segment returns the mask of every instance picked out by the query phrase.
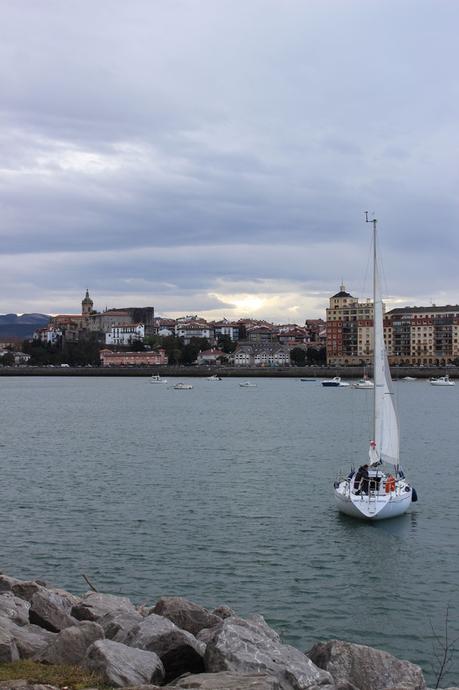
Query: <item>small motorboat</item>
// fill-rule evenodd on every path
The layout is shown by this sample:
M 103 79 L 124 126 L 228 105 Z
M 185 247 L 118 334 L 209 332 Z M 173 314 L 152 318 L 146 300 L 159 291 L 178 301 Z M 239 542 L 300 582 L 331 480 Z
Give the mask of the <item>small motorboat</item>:
M 436 378 L 431 378 L 430 380 L 430 384 L 436 386 L 454 386 L 455 382 L 451 380 L 450 379 L 448 375 L 447 375 Z
M 408 376 L 404 376 L 402 380 L 408 382 L 412 382 L 418 380 L 414 377 Z
M 217 375 L 213 375 L 207 378 L 208 381 L 221 381 L 222 379 L 223 378 Z
M 151 375 L 153 376 L 150 378 L 150 383 L 157 384 L 163 384 L 167 383 L 167 379 L 162 378 L 159 374 L 155 375 Z
M 183 383 L 179 382 L 173 386 L 173 389 L 178 390 L 190 390 L 193 388 L 192 384 Z
M 322 386 L 327 387 L 349 387 L 350 385 L 349 383 L 345 382 L 343 382 L 339 376 L 336 376 L 331 379 L 324 380 L 321 382 Z
M 257 387 L 257 384 L 252 382 L 247 381 L 245 382 L 239 383 L 239 386 L 242 387 L 246 388 L 251 387 Z
M 360 389 L 374 389 L 374 382 L 367 378 L 362 378 L 364 379 L 361 379 L 357 382 L 353 384 L 353 388 Z

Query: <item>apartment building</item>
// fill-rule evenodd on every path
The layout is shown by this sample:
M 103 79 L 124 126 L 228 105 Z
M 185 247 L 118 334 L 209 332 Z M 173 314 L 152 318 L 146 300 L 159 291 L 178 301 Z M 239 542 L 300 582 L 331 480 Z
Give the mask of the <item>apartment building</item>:
M 453 306 L 449 305 L 438 307 L 434 305 L 430 307 L 406 307 L 393 309 L 384 314 L 384 337 L 389 360 L 391 364 L 444 365 L 454 362 L 459 356 L 459 305 Z M 373 303 L 369 300 L 361 302 L 346 291 L 345 286 L 341 285 L 340 291 L 330 298 L 330 305 L 326 311 L 327 355 L 327 363 L 331 365 L 353 365 L 365 363 L 371 363 L 373 351 Z

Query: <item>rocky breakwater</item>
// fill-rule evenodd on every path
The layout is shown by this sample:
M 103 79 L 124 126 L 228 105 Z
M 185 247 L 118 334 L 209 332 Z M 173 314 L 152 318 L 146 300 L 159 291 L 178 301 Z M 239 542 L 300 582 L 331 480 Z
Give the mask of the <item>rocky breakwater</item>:
M 282 643 L 279 636 L 259 614 L 243 619 L 223 605 L 211 612 L 181 597 L 163 597 L 153 606 L 136 606 L 128 598 L 91 591 L 80 597 L 40 581 L 22 581 L 0 574 L 0 663 L 31 659 L 42 664 L 71 664 L 97 673 L 102 684 L 113 687 L 141 687 L 148 690 L 166 686 L 175 688 L 207 690 L 427 690 L 420 667 L 370 647 L 334 640 L 319 643 L 306 653 Z M 1 683 L 0 688 L 21 688 L 25 682 L 16 680 Z M 29 685 L 27 690 L 50 690 L 51 686 Z

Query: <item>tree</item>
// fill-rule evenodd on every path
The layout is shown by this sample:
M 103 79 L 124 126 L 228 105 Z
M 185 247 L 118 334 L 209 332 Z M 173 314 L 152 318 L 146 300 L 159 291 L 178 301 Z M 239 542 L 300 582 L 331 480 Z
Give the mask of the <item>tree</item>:
M 307 363 L 313 365 L 321 365 L 326 363 L 326 348 L 322 347 L 318 349 L 310 347 L 308 347 L 306 353 Z
M 13 366 L 15 362 L 14 358 L 14 354 L 12 352 L 8 352 L 1 357 L 1 362 L 3 366 Z
M 290 357 L 291 363 L 295 366 L 299 366 L 303 367 L 306 363 L 306 352 L 303 348 L 295 347 L 290 352 Z
M 141 340 L 135 339 L 129 346 L 128 350 L 135 352 L 145 351 L 145 344 Z
M 207 350 L 210 348 L 210 342 L 205 338 L 191 338 L 189 343 L 183 347 L 182 354 L 182 360 L 183 364 L 191 364 L 196 361 L 199 352 Z
M 234 352 L 237 343 L 232 341 L 230 335 L 220 335 L 218 338 L 218 347 L 224 352 L 228 354 Z

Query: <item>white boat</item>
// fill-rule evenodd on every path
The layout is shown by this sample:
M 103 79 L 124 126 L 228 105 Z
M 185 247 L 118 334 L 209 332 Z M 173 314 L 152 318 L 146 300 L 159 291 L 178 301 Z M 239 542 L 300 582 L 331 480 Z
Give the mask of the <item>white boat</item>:
M 430 384 L 436 386 L 454 386 L 455 382 L 451 380 L 450 381 L 449 375 L 439 377 L 430 379 Z
M 159 374 L 155 374 L 157 375 L 152 375 L 150 379 L 150 383 L 157 384 L 163 384 L 167 383 L 167 379 L 162 378 Z
M 349 387 L 350 385 L 349 383 L 345 382 L 343 382 L 339 376 L 336 376 L 331 379 L 324 380 L 321 382 L 322 386 L 327 387 Z
M 242 387 L 246 388 L 247 387 L 256 387 L 257 385 L 258 384 L 251 382 L 247 381 L 245 382 L 239 383 L 239 386 Z
M 417 380 L 416 377 L 406 376 L 401 380 L 408 382 L 412 382 Z
M 209 381 L 220 381 L 223 379 L 219 376 L 217 375 L 213 375 L 209 377 L 206 379 Z
M 179 382 L 173 386 L 173 389 L 178 390 L 190 390 L 194 387 L 193 386 L 192 384 L 183 383 Z
M 360 389 L 374 389 L 374 382 L 368 378 L 364 377 L 357 382 L 353 384 L 353 388 Z
M 373 521 L 396 517 L 406 512 L 412 502 L 417 500 L 416 492 L 407 482 L 400 463 L 398 418 L 394 402 L 391 377 L 385 348 L 383 330 L 383 308 L 380 288 L 376 244 L 377 237 L 376 220 L 369 221 L 366 213 L 366 221 L 373 223 L 373 285 L 374 307 L 374 346 L 373 361 L 374 383 L 373 408 L 373 439 L 370 443 L 368 460 L 356 472 L 353 467 L 347 476 L 341 476 L 335 481 L 334 492 L 338 510 L 343 513 L 356 518 Z

